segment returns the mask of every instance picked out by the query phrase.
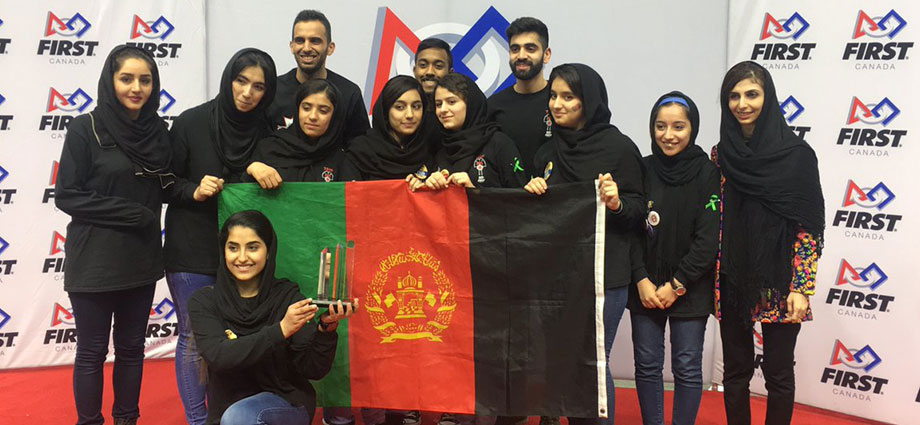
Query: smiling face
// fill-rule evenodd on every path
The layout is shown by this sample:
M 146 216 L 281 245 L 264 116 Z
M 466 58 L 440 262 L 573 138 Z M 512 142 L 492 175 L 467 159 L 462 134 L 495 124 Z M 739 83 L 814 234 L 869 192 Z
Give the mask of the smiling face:
M 467 106 L 464 100 L 457 95 L 443 87 L 438 87 L 435 92 L 435 101 L 436 113 L 439 120 L 444 128 L 449 131 L 456 131 L 462 129 L 465 122 Z
M 398 140 L 403 140 L 414 135 L 419 127 L 423 112 L 423 103 L 420 93 L 416 90 L 408 90 L 399 97 L 389 109 L 388 118 L 390 127 L 394 137 Z
M 423 90 L 427 93 L 431 93 L 435 88 L 438 81 L 450 72 L 448 53 L 440 48 L 428 48 L 418 53 L 416 61 L 413 70 L 414 75 L 417 81 L 422 84 Z
M 754 129 L 754 125 L 762 110 L 764 103 L 764 90 L 761 84 L 751 78 L 747 78 L 738 82 L 730 92 L 728 96 L 728 107 L 741 126 L 744 134 L 748 138 L 752 136 Z
M 318 20 L 306 21 L 296 23 L 293 29 L 293 38 L 289 45 L 297 63 L 298 68 L 303 72 L 310 75 L 324 68 L 327 56 L 333 54 L 335 48 L 335 44 L 329 41 L 325 26 Z
M 509 41 L 509 51 L 511 71 L 518 80 L 530 80 L 538 76 L 543 71 L 543 66 L 549 62 L 551 54 L 550 50 L 541 44 L 538 34 L 535 32 L 526 32 L 513 36 Z
M 257 66 L 250 66 L 243 69 L 232 82 L 232 94 L 236 108 L 241 112 L 249 112 L 257 107 L 265 93 L 266 88 L 265 83 L 264 73 L 261 67 Z
M 549 103 L 548 105 L 553 116 L 555 123 L 562 127 L 578 130 L 584 127 L 586 120 L 582 100 L 574 95 L 568 83 L 563 78 L 555 78 L 552 82 Z
M 328 97 L 324 92 L 317 92 L 306 97 L 301 101 L 299 109 L 299 122 L 302 132 L 312 139 L 316 139 L 325 134 L 329 127 L 334 111 L 334 106 Z
M 150 97 L 153 87 L 153 79 L 150 67 L 144 60 L 133 58 L 127 58 L 113 76 L 115 93 L 118 100 L 125 108 L 132 119 L 136 119 L 139 115 L 141 110 Z
M 657 116 L 654 125 L 655 142 L 666 156 L 672 156 L 676 155 L 685 149 L 689 144 L 692 131 L 691 125 L 685 109 L 680 104 L 672 103 L 659 108 Z
M 265 267 L 268 254 L 268 247 L 252 228 L 241 226 L 235 226 L 229 229 L 228 238 L 224 248 L 226 266 L 238 283 L 249 283 L 260 277 L 261 273 Z

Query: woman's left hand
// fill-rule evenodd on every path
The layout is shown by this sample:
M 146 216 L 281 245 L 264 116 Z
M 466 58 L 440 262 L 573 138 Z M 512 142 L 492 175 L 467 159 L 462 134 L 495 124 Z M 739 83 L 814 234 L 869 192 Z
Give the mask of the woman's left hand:
M 468 188 L 475 188 L 467 172 L 457 172 L 450 175 L 448 179 L 448 183 Z
M 789 323 L 801 323 L 805 317 L 809 303 L 808 297 L 800 293 L 794 292 L 790 292 L 786 300 L 787 308 L 787 313 L 784 322 Z
M 621 204 L 618 192 L 618 186 L 609 173 L 604 174 L 599 174 L 598 179 L 598 187 L 601 199 L 611 211 L 619 211 Z
M 678 296 L 669 283 L 665 283 L 660 287 L 656 290 L 656 294 L 662 304 L 664 309 L 670 308 L 676 300 L 677 300 Z
M 321 316 L 319 320 L 320 320 L 327 325 L 325 331 L 328 332 L 335 331 L 340 320 L 345 319 L 353 315 L 358 308 L 358 299 L 354 298 L 351 303 L 343 304 L 341 300 L 334 304 L 330 305 L 328 313 Z M 322 332 L 324 327 L 319 327 Z

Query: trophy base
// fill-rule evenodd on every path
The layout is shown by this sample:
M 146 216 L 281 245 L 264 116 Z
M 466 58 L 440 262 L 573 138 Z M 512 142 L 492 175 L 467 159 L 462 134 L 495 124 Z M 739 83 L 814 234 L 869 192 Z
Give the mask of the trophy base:
M 320 307 L 324 307 L 328 308 L 332 305 L 336 304 L 340 301 L 342 301 L 342 303 L 343 307 L 351 304 L 351 301 L 339 300 L 318 300 L 314 299 L 311 303 Z

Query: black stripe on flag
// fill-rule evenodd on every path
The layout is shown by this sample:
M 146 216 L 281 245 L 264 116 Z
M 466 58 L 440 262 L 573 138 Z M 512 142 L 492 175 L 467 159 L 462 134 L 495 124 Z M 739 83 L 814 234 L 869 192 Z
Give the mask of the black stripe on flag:
M 474 297 L 474 345 L 476 372 L 476 412 L 483 415 L 550 415 L 598 418 L 601 407 L 606 407 L 606 367 L 603 336 L 603 300 L 604 206 L 598 200 L 595 184 L 556 185 L 540 197 L 516 189 L 493 189 L 469 190 L 470 256 Z

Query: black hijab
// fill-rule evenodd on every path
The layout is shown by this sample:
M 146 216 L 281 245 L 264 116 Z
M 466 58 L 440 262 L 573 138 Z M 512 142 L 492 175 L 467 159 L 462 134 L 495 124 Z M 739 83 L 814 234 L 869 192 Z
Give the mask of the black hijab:
M 699 111 L 693 100 L 679 91 L 672 91 L 660 97 L 652 108 L 649 126 L 652 152 L 649 162 L 650 167 L 664 183 L 675 186 L 685 184 L 694 179 L 708 160 L 706 153 L 695 143 L 699 130 Z M 655 122 L 661 107 L 670 104 L 676 104 L 685 106 L 691 127 L 691 134 L 688 146 L 676 155 L 672 156 L 666 156 L 655 141 Z
M 389 121 L 389 111 L 393 104 L 408 90 L 417 90 L 424 104 L 430 101 L 421 86 L 414 78 L 407 76 L 396 76 L 389 80 L 382 90 L 373 108 L 372 128 L 363 135 L 352 140 L 347 148 L 346 155 L 353 165 L 365 176 L 372 180 L 400 178 L 417 172 L 429 158 L 429 145 L 425 131 L 428 114 L 422 114 L 419 130 L 410 138 L 401 144 L 392 136 Z
M 268 106 L 272 104 L 276 90 L 276 71 L 273 59 L 266 53 L 256 48 L 246 48 L 237 52 L 226 65 L 221 77 L 218 96 L 209 104 L 209 128 L 212 142 L 224 166 L 233 173 L 240 173 L 248 165 L 257 141 L 265 137 L 271 130 L 271 121 L 267 114 Z M 247 66 L 258 66 L 262 69 L 265 81 L 265 92 L 258 105 L 250 112 L 242 112 L 237 109 L 233 98 L 232 83 Z
M 459 91 L 464 92 L 453 94 L 463 97 L 466 104 L 466 115 L 464 123 L 461 129 L 454 131 L 447 131 L 441 125 L 441 131 L 443 136 L 441 148 L 436 156 L 439 166 L 452 172 L 457 171 L 465 171 L 470 169 L 475 158 L 498 130 L 500 126 L 488 119 L 488 110 L 486 97 L 476 83 L 469 77 L 463 74 L 452 73 L 442 79 L 442 84 L 447 79 L 458 81 L 459 84 L 450 84 L 451 87 L 457 86 Z
M 726 180 L 723 207 L 722 273 L 730 277 L 725 301 L 734 305 L 750 321 L 750 310 L 760 301 L 762 289 L 777 290 L 784 297 L 788 293 L 792 276 L 793 245 L 798 227 L 802 227 L 819 241 L 823 241 L 824 223 L 824 201 L 819 179 L 817 159 L 811 147 L 788 127 L 779 106 L 773 81 L 768 71 L 754 62 L 742 62 L 734 67 L 741 66 L 759 70 L 763 76 L 764 103 L 750 141 L 744 138 L 741 126 L 729 108 L 727 92 L 724 88 L 721 101 L 722 112 L 718 153 L 718 162 Z
M 242 336 L 255 333 L 275 319 L 271 316 L 276 306 L 293 297 L 298 287 L 285 279 L 276 279 L 275 272 L 278 246 L 277 237 L 268 219 L 260 212 L 251 210 L 238 213 L 230 217 L 221 234 L 221 245 L 219 249 L 219 264 L 214 289 L 221 316 L 226 322 L 229 328 Z M 258 294 L 252 299 L 243 299 L 239 293 L 236 280 L 226 266 L 225 247 L 228 234 L 233 225 L 227 225 L 241 214 L 246 216 L 247 221 L 254 221 L 270 231 L 270 235 L 259 234 L 268 249 L 265 266 L 258 278 Z M 248 227 L 244 224 L 236 224 Z
M 135 166 L 135 175 L 159 178 L 163 188 L 174 182 L 174 175 L 169 171 L 171 158 L 171 147 L 166 124 L 157 113 L 159 107 L 160 79 L 156 63 L 144 49 L 121 45 L 112 49 L 105 61 L 98 85 L 98 104 L 90 114 L 93 119 L 94 127 L 98 129 L 103 138 L 110 139 L 125 153 Z M 114 77 L 119 68 L 116 57 L 123 57 L 122 64 L 129 59 L 141 59 L 149 66 L 152 77 L 152 88 L 150 96 L 142 108 L 137 119 L 131 119 L 126 110 L 117 97 L 114 86 Z
M 300 86 L 295 95 L 295 104 L 298 112 L 295 116 L 295 122 L 286 128 L 279 130 L 268 136 L 266 140 L 260 142 L 255 157 L 271 166 L 284 168 L 291 167 L 305 167 L 326 158 L 342 145 L 345 130 L 344 123 L 347 111 L 342 106 L 340 93 L 334 85 L 325 80 L 309 80 Z M 299 114 L 301 102 L 307 97 L 317 93 L 324 93 L 329 99 L 333 106 L 333 111 L 330 123 L 325 133 L 316 140 L 312 139 L 304 133 L 300 125 Z
M 559 126 L 553 117 L 553 134 L 550 143 L 557 159 L 553 172 L 560 174 L 565 182 L 592 181 L 597 178 L 598 173 L 608 169 L 618 162 L 618 155 L 614 145 L 626 142 L 635 152 L 637 157 L 641 157 L 637 148 L 631 140 L 620 132 L 616 126 L 610 124 L 611 114 L 608 105 L 608 96 L 604 81 L 596 71 L 584 64 L 573 63 L 561 65 L 557 68 L 569 66 L 574 68 L 579 77 L 582 96 L 581 100 L 586 120 L 585 126 L 579 130 Z
M 654 282 L 666 282 L 673 278 L 680 261 L 686 253 L 692 240 L 694 223 L 700 211 L 699 196 L 699 184 L 704 183 L 707 176 L 700 172 L 705 169 L 714 172 L 714 167 L 703 150 L 695 143 L 699 130 L 699 111 L 692 99 L 678 91 L 672 91 L 660 97 L 652 107 L 649 123 L 652 153 L 647 159 L 648 166 L 654 171 L 654 175 L 664 184 L 653 195 L 647 183 L 646 192 L 657 201 L 651 208 L 663 218 L 655 228 L 649 239 L 646 261 Z M 687 114 L 691 130 L 689 143 L 682 151 L 673 156 L 666 156 L 656 142 L 655 133 L 655 124 L 661 107 L 674 104 L 682 106 Z M 647 174 L 647 180 L 653 174 Z

